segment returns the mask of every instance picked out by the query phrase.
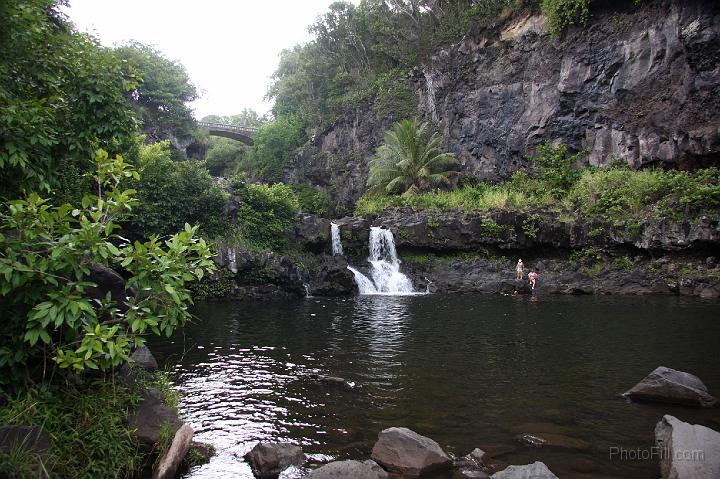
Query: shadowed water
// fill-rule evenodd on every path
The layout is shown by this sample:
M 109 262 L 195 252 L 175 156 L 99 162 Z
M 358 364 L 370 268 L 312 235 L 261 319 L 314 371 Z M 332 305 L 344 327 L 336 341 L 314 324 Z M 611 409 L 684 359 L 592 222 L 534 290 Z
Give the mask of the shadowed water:
M 461 456 L 476 447 L 501 453 L 496 462 L 521 464 L 541 459 L 561 478 L 619 477 L 652 478 L 659 476 L 656 461 L 609 460 L 609 447 L 651 448 L 654 426 L 664 413 L 720 430 L 720 411 L 630 403 L 617 396 L 660 364 L 699 375 L 714 394 L 720 394 L 720 305 L 674 298 L 512 297 L 482 295 L 428 296 L 364 296 L 346 300 L 317 299 L 248 303 L 204 303 L 195 308 L 200 320 L 163 344 L 151 345 L 159 358 L 167 364 L 183 394 L 181 410 L 201 441 L 213 443 L 219 452 L 210 464 L 191 470 L 185 478 L 253 477 L 242 457 L 258 440 L 286 440 L 302 445 L 306 452 L 341 458 L 367 458 L 379 431 L 389 426 L 406 426 L 436 440 L 447 450 Z M 527 423 L 541 423 L 565 435 L 589 442 L 589 450 L 563 451 L 522 446 L 513 437 L 539 426 Z M 353 391 L 317 383 L 306 377 L 311 373 L 340 376 L 357 384 Z M 575 469 L 594 470 L 591 474 L 580 474 Z

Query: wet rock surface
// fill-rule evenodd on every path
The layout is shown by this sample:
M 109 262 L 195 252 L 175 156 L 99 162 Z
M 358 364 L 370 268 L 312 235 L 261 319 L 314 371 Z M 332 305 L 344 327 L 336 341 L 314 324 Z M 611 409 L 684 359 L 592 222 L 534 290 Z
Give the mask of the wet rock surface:
M 391 472 L 396 472 L 409 477 L 417 477 L 429 472 L 445 469 L 449 469 L 452 465 L 452 460 L 435 441 L 406 428 L 398 427 L 393 427 L 380 432 L 378 439 L 373 448 L 371 458 Z
M 305 477 L 309 479 L 386 479 L 388 476 L 387 472 L 383 469 L 375 462 L 371 460 L 362 461 L 352 460 L 346 460 L 329 463 L 313 471 Z
M 536 462 L 528 465 L 517 465 L 509 466 L 503 470 L 495 473 L 490 477 L 493 479 L 558 479 L 556 475 L 552 473 L 544 463 L 540 462 Z
M 305 460 L 303 452 L 299 446 L 288 443 L 259 443 L 249 452 L 244 457 L 250 464 L 254 475 L 259 479 L 270 479 L 277 478 L 283 470 L 291 466 L 300 466 Z
M 685 423 L 670 415 L 665 415 L 662 420 L 657 423 L 655 430 L 655 437 L 656 445 L 664 451 L 660 459 L 662 479 L 708 479 L 720 477 L 720 433 L 704 426 Z
M 159 440 L 161 431 L 164 427 L 168 427 L 171 434 L 175 434 L 182 424 L 177 412 L 164 404 L 162 395 L 157 389 L 151 388 L 142 392 L 142 398 L 137 408 L 128 418 L 129 426 L 134 430 L 133 434 L 137 439 L 144 450 L 148 451 L 152 450 Z
M 622 395 L 633 400 L 659 402 L 699 407 L 717 407 L 720 403 L 718 399 L 709 394 L 706 386 L 697 376 L 661 366 L 657 368 L 641 381 Z

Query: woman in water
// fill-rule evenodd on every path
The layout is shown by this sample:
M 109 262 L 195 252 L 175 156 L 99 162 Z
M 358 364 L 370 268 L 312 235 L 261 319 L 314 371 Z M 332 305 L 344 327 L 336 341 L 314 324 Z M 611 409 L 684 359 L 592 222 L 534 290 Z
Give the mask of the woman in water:
M 531 271 L 528 275 L 529 283 L 530 281 L 531 289 L 533 290 L 535 289 L 537 277 L 538 275 L 539 274 L 534 271 Z

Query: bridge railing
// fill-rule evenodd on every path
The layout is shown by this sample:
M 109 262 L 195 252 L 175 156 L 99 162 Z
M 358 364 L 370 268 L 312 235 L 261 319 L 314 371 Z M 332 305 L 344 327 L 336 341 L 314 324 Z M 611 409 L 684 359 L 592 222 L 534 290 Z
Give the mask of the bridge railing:
M 218 130 L 230 131 L 239 133 L 243 133 L 252 135 L 258 131 L 258 128 L 249 127 L 224 124 L 212 123 L 209 122 L 197 121 L 199 127 Z

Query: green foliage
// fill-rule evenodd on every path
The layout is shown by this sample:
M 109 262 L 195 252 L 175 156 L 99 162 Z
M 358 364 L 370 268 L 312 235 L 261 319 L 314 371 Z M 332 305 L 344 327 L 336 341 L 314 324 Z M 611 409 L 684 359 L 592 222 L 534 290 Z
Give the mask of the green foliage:
M 69 386 L 61 391 L 45 390 L 30 390 L 10 399 L 8 404 L 0 409 L 0 421 L 4 424 L 35 424 L 43 427 L 50 434 L 52 456 L 44 466 L 49 469 L 48 477 L 88 479 L 100 477 L 130 478 L 139 470 L 142 458 L 126 421 L 128 411 L 138 399 L 127 391 L 99 381 L 90 388 L 80 390 Z
M 209 275 L 200 280 L 191 283 L 189 287 L 195 300 L 203 300 L 228 297 L 230 293 L 234 290 L 235 286 L 233 275 L 229 270 L 222 268 L 213 275 Z
M 516 0 L 496 0 L 436 2 L 365 0 L 358 5 L 343 1 L 333 2 L 309 29 L 314 39 L 306 44 L 283 51 L 268 95 L 276 100 L 273 111 L 276 116 L 294 114 L 313 131 L 320 131 L 329 125 L 349 107 L 371 98 L 375 98 L 377 116 L 393 115 L 396 120 L 414 116 L 414 102 L 400 79 L 409 69 L 426 61 L 439 45 L 455 42 L 467 32 L 471 23 L 496 18 L 503 10 L 515 6 Z
M 539 214 L 536 213 L 531 215 L 523 221 L 522 228 L 523 232 L 527 237 L 532 239 L 536 238 L 539 231 L 539 227 L 538 224 L 542 219 Z
M 315 187 L 305 184 L 291 184 L 290 187 L 294 193 L 298 201 L 300 212 L 308 213 L 326 217 L 331 213 L 330 198 L 327 193 Z
M 239 181 L 233 183 L 232 187 L 238 206 L 237 212 L 238 230 L 233 237 L 221 239 L 221 243 L 238 244 L 247 246 L 251 249 L 281 251 L 287 248 L 287 234 L 295 223 L 300 206 L 295 194 L 290 187 L 280 183 L 271 185 L 263 184 L 246 184 Z
M 549 27 L 551 34 L 558 35 L 569 25 L 579 24 L 583 25 L 587 22 L 589 15 L 589 0 L 542 0 L 542 9 L 548 18 Z
M 208 141 L 208 148 L 205 157 L 205 163 L 211 175 L 230 177 L 240 172 L 242 166 L 248 155 L 249 147 L 241 142 L 226 138 L 214 137 L 210 137 Z
M 415 194 L 428 191 L 431 187 L 449 183 L 449 178 L 457 173 L 448 168 L 458 162 L 452 153 L 440 153 L 440 137 L 435 133 L 428 135 L 428 125 L 424 123 L 420 124 L 415 120 L 403 120 L 394 124 L 385 134 L 385 143 L 378 148 L 375 157 L 371 160 L 368 184 L 373 192 L 384 194 Z
M 242 126 L 258 128 L 269 121 L 266 115 L 259 115 L 254 109 L 245 108 L 241 113 L 234 115 L 227 116 L 221 115 L 209 115 L 203 118 L 202 121 L 212 123 L 224 124 L 238 126 Z
M 359 215 L 378 213 L 392 207 L 407 207 L 419 209 L 453 209 L 487 211 L 494 209 L 523 209 L 535 206 L 529 197 L 523 193 L 514 190 L 507 184 L 492 185 L 482 183 L 472 186 L 467 186 L 452 190 L 434 190 L 426 193 L 395 196 L 364 195 L 356 203 L 355 213 Z
M 625 167 L 605 169 L 590 169 L 583 172 L 579 180 L 568 196 L 569 201 L 587 215 L 601 219 L 617 222 L 652 216 L 673 216 L 679 219 L 688 215 L 697 215 L 703 212 L 711 212 L 720 210 L 720 168 L 715 167 L 699 170 L 694 172 L 653 170 L 633 171 Z
M 504 233 L 506 229 L 506 226 L 497 224 L 493 219 L 489 218 L 484 218 L 481 222 L 480 229 L 480 233 L 482 237 L 487 238 L 496 238 Z
M 135 87 L 137 78 L 134 72 L 122 69 L 122 63 L 110 50 L 100 47 L 93 37 L 75 32 L 59 11 L 58 2 L 49 0 L 20 0 L 0 3 L 0 143 L 0 197 L 17 197 L 22 189 L 57 187 L 56 174 L 62 160 L 82 173 L 93 169 L 89 161 L 98 146 L 117 154 L 130 141 L 136 130 L 136 124 L 123 94 Z
M 561 144 L 554 146 L 549 142 L 547 142 L 538 146 L 536 154 L 528 158 L 538 170 L 538 178 L 546 187 L 553 196 L 558 197 L 565 195 L 580 177 L 580 172 L 574 167 L 582 158 L 586 153 L 580 152 L 573 155 L 569 155 L 567 145 Z
M 141 146 L 139 163 L 140 179 L 131 183 L 137 191 L 140 202 L 132 222 L 139 231 L 146 235 L 166 235 L 182 229 L 186 223 L 200 225 L 201 232 L 206 236 L 218 235 L 225 227 L 224 216 L 225 196 L 221 189 L 214 186 L 212 178 L 202 163 L 190 160 L 177 162 L 172 160 L 168 141 L 164 141 L 153 144 Z
M 115 48 L 115 54 L 122 60 L 128 71 L 139 72 L 141 79 L 135 89 L 125 95 L 133 104 L 146 132 L 154 139 L 166 138 L 169 133 L 179 136 L 189 136 L 195 131 L 195 123 L 191 109 L 185 104 L 196 99 L 198 94 L 183 65 L 178 62 L 167 59 L 162 53 L 153 47 L 136 42 L 130 42 L 129 44 Z
M 16 379 L 33 360 L 45 361 L 51 359 L 61 368 L 80 373 L 88 369 L 106 371 L 125 362 L 132 346 L 143 344 L 142 334 L 151 333 L 169 335 L 190 317 L 186 306 L 192 302 L 184 283 L 202 276 L 214 266 L 205 241 L 193 237 L 197 229 L 186 224 L 184 230 L 163 242 L 154 237 L 144 243 L 137 241 L 131 243 L 114 233 L 136 203 L 135 190 L 119 188 L 120 181 L 138 175 L 121 157 L 111 158 L 101 149 L 97 154 L 96 195 L 86 195 L 78 208 L 67 204 L 55 207 L 34 192 L 24 199 L 7 202 L 0 218 L 0 299 L 5 317 L 0 328 L 0 381 L 5 384 Z M 91 269 L 98 265 L 125 269 L 129 295 L 126 299 L 127 311 L 119 307 L 117 298 L 91 299 L 91 289 L 96 285 L 89 280 Z
M 306 139 L 303 124 L 297 117 L 290 115 L 278 117 L 261 127 L 254 137 L 254 143 L 246 164 L 247 168 L 252 170 L 257 176 L 267 182 L 279 181 L 285 166 L 290 159 L 304 143 Z
M 602 251 L 598 247 L 594 246 L 590 246 L 579 250 L 573 251 L 569 257 L 569 261 L 575 263 L 579 265 L 584 264 L 594 264 L 602 260 Z

